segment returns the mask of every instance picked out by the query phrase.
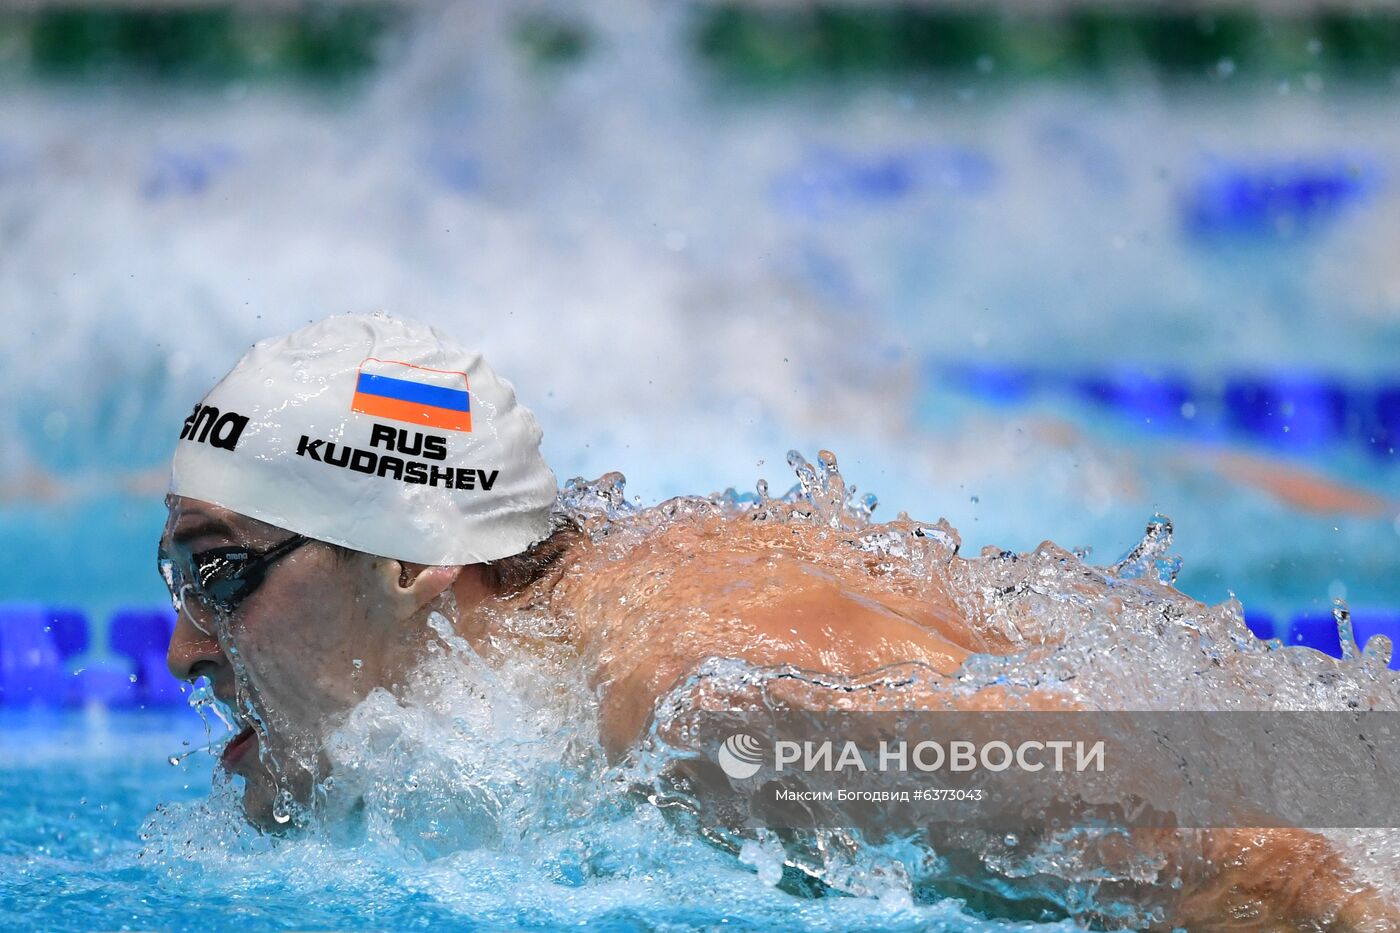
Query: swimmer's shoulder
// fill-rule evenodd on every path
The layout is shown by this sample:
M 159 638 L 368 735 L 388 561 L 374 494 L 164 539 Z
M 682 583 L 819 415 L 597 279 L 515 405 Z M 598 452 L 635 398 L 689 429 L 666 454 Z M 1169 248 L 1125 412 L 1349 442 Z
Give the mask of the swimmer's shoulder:
M 770 603 L 783 588 L 790 592 L 815 582 L 798 571 L 804 565 L 786 539 L 793 537 L 785 530 L 723 520 L 694 519 L 674 522 L 648 529 L 624 542 L 608 540 L 584 542 L 572 548 L 550 596 L 554 612 L 573 617 L 584 636 L 600 627 L 615 630 L 627 617 L 660 616 L 678 620 L 695 615 L 726 617 L 759 595 Z

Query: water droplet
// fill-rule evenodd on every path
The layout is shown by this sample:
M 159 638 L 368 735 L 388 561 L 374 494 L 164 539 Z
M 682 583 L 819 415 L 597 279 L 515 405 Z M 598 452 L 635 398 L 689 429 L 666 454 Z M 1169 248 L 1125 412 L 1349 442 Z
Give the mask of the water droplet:
M 1172 539 L 1172 525 L 1170 519 L 1160 513 L 1153 516 L 1147 525 L 1143 538 L 1118 562 L 1110 569 L 1121 578 L 1130 579 L 1140 577 L 1151 567 L 1157 566 L 1170 546 Z
M 1349 609 L 1342 599 L 1334 599 L 1333 615 L 1336 622 L 1342 654 L 1344 660 L 1354 661 L 1360 657 L 1360 649 L 1356 642 Z
M 1378 669 L 1385 669 L 1389 667 L 1394 648 L 1393 642 L 1390 637 L 1382 634 L 1375 634 L 1368 640 L 1362 651 L 1363 657 L 1369 661 Z

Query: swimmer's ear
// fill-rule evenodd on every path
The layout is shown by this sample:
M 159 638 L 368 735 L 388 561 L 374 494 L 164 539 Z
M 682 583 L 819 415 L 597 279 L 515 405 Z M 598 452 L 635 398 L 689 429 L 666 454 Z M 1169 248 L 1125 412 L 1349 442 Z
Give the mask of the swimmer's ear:
M 403 561 L 397 561 L 399 573 L 394 595 L 395 600 L 402 602 L 407 615 L 416 613 L 455 582 L 462 568 L 458 566 L 424 565 Z

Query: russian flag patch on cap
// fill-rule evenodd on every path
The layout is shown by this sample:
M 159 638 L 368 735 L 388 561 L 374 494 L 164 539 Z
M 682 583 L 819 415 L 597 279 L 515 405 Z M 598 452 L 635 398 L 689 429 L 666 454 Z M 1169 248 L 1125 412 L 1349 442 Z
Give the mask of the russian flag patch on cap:
M 466 375 L 462 372 L 431 369 L 399 361 L 368 358 L 361 362 L 351 407 L 353 411 L 377 417 L 447 430 L 467 432 L 471 430 L 469 395 Z

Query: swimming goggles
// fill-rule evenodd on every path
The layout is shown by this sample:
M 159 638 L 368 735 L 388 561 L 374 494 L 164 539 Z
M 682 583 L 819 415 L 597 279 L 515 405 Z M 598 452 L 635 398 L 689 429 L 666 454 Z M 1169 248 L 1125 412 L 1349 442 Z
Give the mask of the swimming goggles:
M 313 538 L 302 535 L 295 535 L 266 550 L 259 552 L 237 545 L 212 548 L 190 555 L 187 562 L 172 557 L 162 548 L 158 554 L 160 572 L 178 607 L 187 588 L 205 605 L 223 614 L 232 614 L 263 582 L 268 571 L 279 561 Z

